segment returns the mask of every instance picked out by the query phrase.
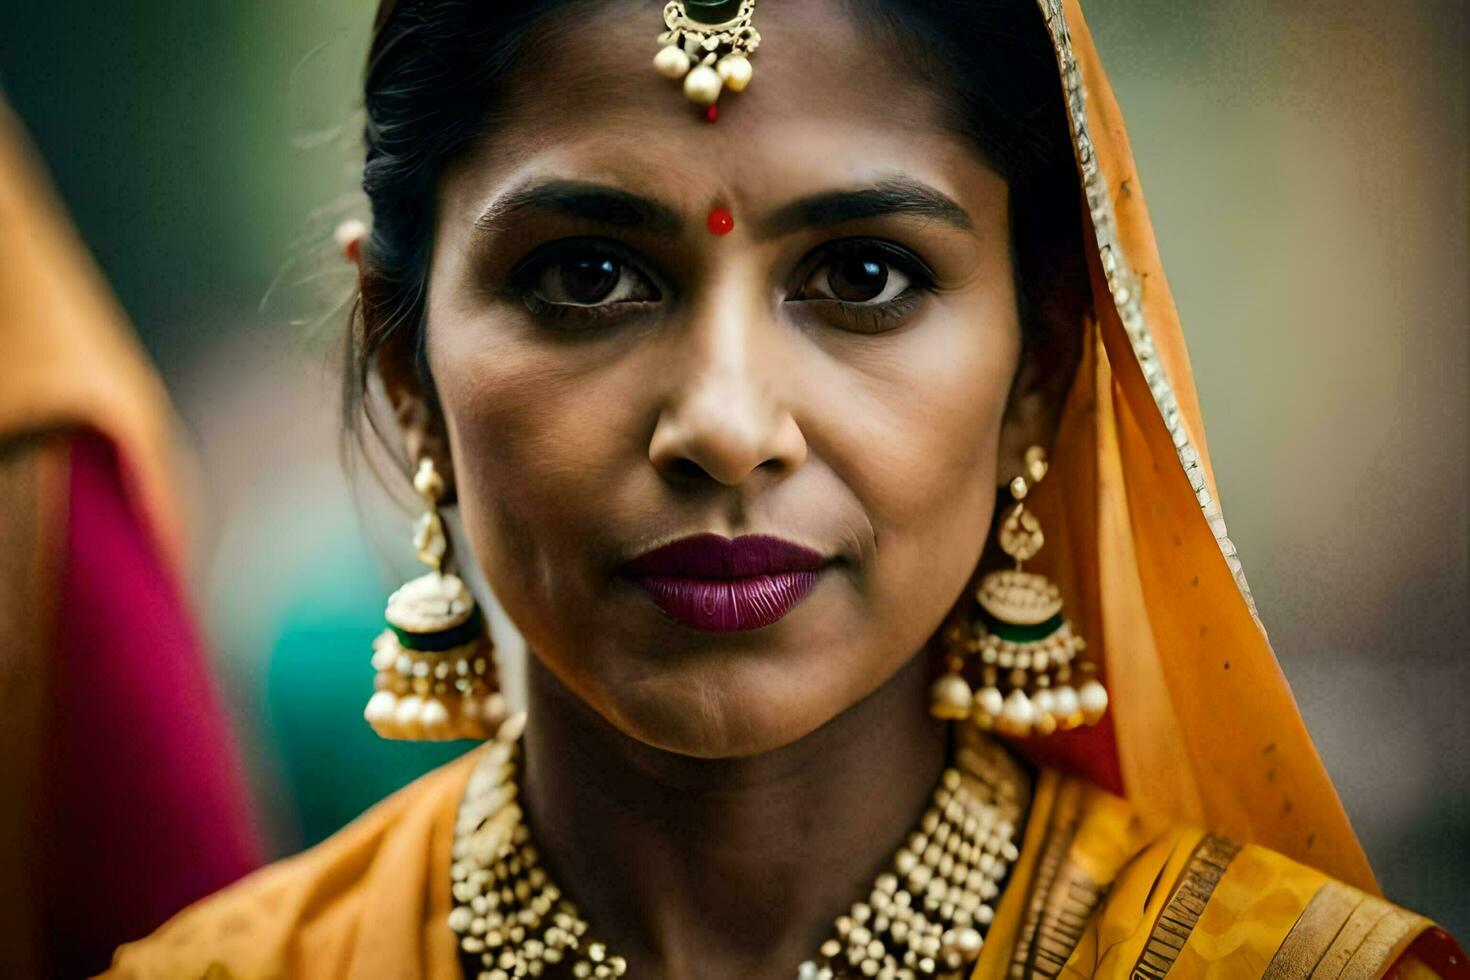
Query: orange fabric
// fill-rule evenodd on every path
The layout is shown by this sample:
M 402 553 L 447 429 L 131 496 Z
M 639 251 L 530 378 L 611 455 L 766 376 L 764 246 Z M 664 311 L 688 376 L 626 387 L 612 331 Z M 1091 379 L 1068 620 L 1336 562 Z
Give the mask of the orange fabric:
M 1091 369 L 1079 372 L 1053 453 L 1055 477 L 1039 485 L 1035 507 L 1045 528 L 1062 528 L 1035 563 L 1065 584 L 1073 608 L 1101 652 L 1113 695 L 1111 712 L 1125 796 L 1139 811 L 1208 828 L 1242 842 L 1260 844 L 1368 891 L 1376 891 L 1375 880 L 1302 721 L 1278 664 L 1202 508 L 1201 498 L 1216 499 L 1182 332 L 1159 258 L 1123 123 L 1076 2 L 1066 0 L 1064 19 L 1049 17 L 1062 61 L 1074 56 L 1085 90 L 1085 106 L 1072 105 L 1074 124 L 1085 126 L 1109 201 L 1093 200 L 1092 232 L 1101 225 L 1099 202 L 1110 208 L 1121 253 L 1089 247 L 1096 311 Z M 1131 264 L 1148 338 L 1177 404 L 1180 432 L 1205 469 L 1203 494 L 1190 484 L 1177 447 L 1105 274 L 1106 263 Z M 1063 5 L 1057 0 L 1038 0 L 1045 14 Z
M 0 101 L 0 363 L 4 370 L 4 384 L 0 384 L 0 438 L 63 428 L 88 428 L 103 433 L 120 448 L 132 492 L 166 554 L 177 561 L 181 551 L 180 504 L 172 483 L 180 461 L 171 457 L 175 427 L 167 396 L 86 249 L 73 230 L 39 163 L 34 159 L 19 122 L 4 103 Z

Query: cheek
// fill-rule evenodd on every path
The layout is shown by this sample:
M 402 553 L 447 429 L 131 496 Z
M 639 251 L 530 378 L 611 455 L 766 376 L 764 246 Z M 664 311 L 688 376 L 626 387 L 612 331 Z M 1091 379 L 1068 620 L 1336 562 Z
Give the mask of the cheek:
M 973 573 L 986 540 L 996 500 L 998 443 L 1020 350 L 1019 328 L 1010 291 L 997 286 L 994 292 L 964 301 L 940 302 L 911 330 L 880 338 L 860 356 L 846 355 L 831 369 L 829 394 L 820 413 L 820 454 L 859 503 L 872 529 L 873 553 L 854 581 L 858 590 L 851 613 L 864 642 L 848 649 L 864 666 L 855 672 L 852 658 L 823 667 L 844 676 L 849 698 L 866 694 L 923 645 L 936 630 Z
M 578 578 L 590 564 L 573 551 L 596 547 L 606 516 L 597 505 L 615 478 L 616 460 L 624 459 L 639 425 L 630 401 L 618 397 L 616 384 L 592 384 L 572 359 L 518 339 L 509 331 L 491 331 L 471 323 L 447 323 L 430 329 L 430 362 L 451 442 L 462 518 L 476 557 L 503 604 L 532 642 L 541 639 L 538 621 L 545 613 L 585 595 L 589 584 Z
M 834 415 L 830 435 L 832 464 L 861 500 L 874 526 L 880 555 L 887 550 L 891 563 L 911 570 L 938 556 L 977 557 L 994 505 L 997 449 L 1011 384 L 1019 357 L 1019 333 L 1013 304 L 1002 290 L 996 296 L 939 304 L 923 321 L 864 358 L 848 360 L 850 402 Z

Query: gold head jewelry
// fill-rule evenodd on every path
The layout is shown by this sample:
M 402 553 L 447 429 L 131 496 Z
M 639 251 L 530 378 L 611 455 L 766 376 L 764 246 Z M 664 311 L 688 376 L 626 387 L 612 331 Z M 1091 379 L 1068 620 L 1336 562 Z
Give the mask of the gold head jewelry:
M 412 481 L 427 510 L 416 522 L 413 541 L 418 557 L 432 571 L 405 584 L 390 596 L 385 613 L 386 627 L 374 641 L 375 692 L 365 708 L 364 717 L 379 735 L 391 739 L 432 740 L 488 737 L 505 718 L 505 701 L 499 689 L 493 645 L 481 610 L 460 577 L 444 572 L 449 544 L 438 509 L 445 487 L 430 458 L 422 459 Z
M 985 574 L 974 593 L 975 607 L 966 615 L 958 615 L 943 630 L 947 670 L 931 688 L 931 712 L 938 717 L 954 720 L 970 719 L 981 728 L 1015 736 L 1044 735 L 1100 721 L 1108 706 L 1107 691 L 1095 675 L 1096 667 L 1081 656 L 1087 645 L 1065 617 L 1060 589 L 1043 575 L 1023 570 L 1023 563 L 1038 554 L 1046 541 L 1039 522 L 1024 502 L 1032 487 L 1045 477 L 1048 467 L 1044 450 L 1034 445 L 1024 455 L 1025 474 L 1012 480 L 1009 487 L 1014 503 L 999 527 L 998 544 L 1014 562 L 1014 567 Z M 974 692 L 963 673 L 966 660 L 973 655 L 980 661 L 981 688 Z
M 705 107 L 710 122 L 716 119 L 715 105 L 723 89 L 739 92 L 745 89 L 754 73 L 749 57 L 760 44 L 760 36 L 752 24 L 756 0 L 669 0 L 664 9 L 665 31 L 657 37 L 661 47 L 653 60 L 655 68 L 668 79 L 682 82 L 685 96 L 698 106 Z

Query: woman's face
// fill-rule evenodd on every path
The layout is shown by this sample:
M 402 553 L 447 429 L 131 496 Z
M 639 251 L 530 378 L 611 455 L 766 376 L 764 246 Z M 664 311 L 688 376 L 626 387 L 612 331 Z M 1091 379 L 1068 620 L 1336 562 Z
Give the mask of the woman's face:
M 723 96 L 713 125 L 650 65 L 661 18 L 648 5 L 612 4 L 572 19 L 531 45 L 494 136 L 455 162 L 442 178 L 428 297 L 427 344 L 468 540 L 492 588 L 546 669 L 620 730 L 652 746 L 706 758 L 770 751 L 804 736 L 877 689 L 925 646 L 973 572 L 991 521 L 998 479 L 997 454 L 1021 344 L 1009 244 L 1007 187 L 965 139 L 946 131 L 937 94 L 859 31 L 835 3 L 786 0 L 757 8 L 763 40 L 748 90 Z M 629 561 L 677 539 L 697 535 L 773 535 L 817 553 L 815 572 L 756 550 L 755 564 L 704 568 L 717 552 L 667 559 L 655 575 L 630 572 Z M 733 231 L 716 236 L 706 222 L 715 207 L 733 216 Z

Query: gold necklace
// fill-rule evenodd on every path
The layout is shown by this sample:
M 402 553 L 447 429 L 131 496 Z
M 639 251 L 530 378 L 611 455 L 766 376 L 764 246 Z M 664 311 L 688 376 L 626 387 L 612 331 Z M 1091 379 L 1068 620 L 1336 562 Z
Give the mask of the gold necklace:
M 1004 879 L 1018 855 L 1014 832 L 1028 801 L 1019 769 L 997 745 L 964 737 L 963 727 L 955 767 L 947 768 L 915 830 L 894 856 L 890 871 L 879 876 L 867 896 L 835 921 L 834 935 L 822 944 L 817 957 L 799 965 L 797 980 L 824 980 L 852 976 L 897 980 L 961 977 L 979 955 Z M 476 980 L 498 980 L 541 975 L 550 967 L 568 963 L 575 978 L 613 978 L 627 975 L 627 961 L 590 936 L 587 922 L 548 876 L 522 816 L 516 778 L 525 714 L 510 718 L 484 749 L 466 788 L 457 819 L 450 866 L 455 906 L 448 919 L 463 951 L 479 964 Z

